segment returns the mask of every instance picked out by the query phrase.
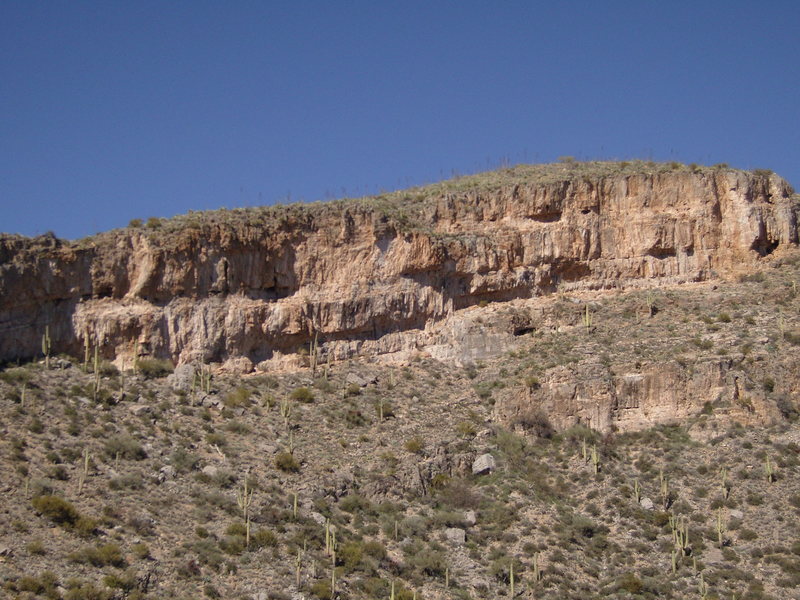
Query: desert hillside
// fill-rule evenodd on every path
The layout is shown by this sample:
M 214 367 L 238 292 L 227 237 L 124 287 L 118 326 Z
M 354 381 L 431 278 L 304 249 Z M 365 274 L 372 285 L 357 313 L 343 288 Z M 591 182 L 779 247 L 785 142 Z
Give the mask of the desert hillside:
M 52 238 L 0 237 L 0 484 L 0 590 L 8 598 L 197 598 L 276 599 L 691 598 L 786 599 L 800 597 L 800 429 L 798 425 L 800 318 L 797 194 L 772 172 L 634 162 L 521 166 L 378 197 L 321 204 L 198 213 L 140 224 L 74 242 Z

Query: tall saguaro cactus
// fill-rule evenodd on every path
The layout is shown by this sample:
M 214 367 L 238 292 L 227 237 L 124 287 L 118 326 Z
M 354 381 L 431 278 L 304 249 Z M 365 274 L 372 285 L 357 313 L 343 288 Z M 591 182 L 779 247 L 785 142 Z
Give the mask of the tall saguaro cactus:
M 50 367 L 50 363 L 51 339 L 49 333 L 49 326 L 46 326 L 45 331 L 42 337 L 42 352 L 45 358 L 45 365 L 48 370 Z
M 249 487 L 248 476 L 249 478 L 249 469 L 245 471 L 245 475 L 242 490 L 237 492 L 237 504 L 242 511 L 245 522 L 246 538 L 246 547 L 249 548 L 250 536 L 250 508 L 252 501 L 254 490 Z

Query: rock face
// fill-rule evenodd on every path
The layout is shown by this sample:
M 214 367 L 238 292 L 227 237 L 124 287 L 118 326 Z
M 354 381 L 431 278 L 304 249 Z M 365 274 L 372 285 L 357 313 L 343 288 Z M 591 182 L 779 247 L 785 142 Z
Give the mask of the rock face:
M 165 357 L 176 363 L 221 362 L 239 370 L 278 362 L 319 337 L 320 358 L 345 358 L 354 354 L 400 352 L 417 346 L 420 334 L 463 308 L 486 301 L 501 301 L 547 294 L 553 291 L 629 287 L 653 280 L 665 283 L 699 281 L 749 266 L 782 246 L 798 243 L 797 212 L 790 186 L 776 175 L 723 169 L 671 170 L 662 165 L 616 166 L 603 163 L 600 175 L 555 165 L 544 180 L 530 182 L 518 171 L 500 172 L 488 183 L 472 178 L 370 200 L 186 215 L 163 223 L 159 229 L 122 229 L 70 244 L 53 238 L 0 237 L 0 361 L 41 355 L 41 336 L 48 325 L 53 351 L 83 356 L 84 342 L 99 346 L 103 358 L 130 365 L 135 347 L 141 356 Z M 621 380 L 612 384 L 615 391 L 650 383 Z M 465 335 L 453 324 L 453 336 Z
M 733 358 L 700 362 L 687 369 L 676 362 L 652 363 L 633 373 L 614 374 L 601 363 L 552 369 L 546 380 L 534 389 L 513 390 L 495 406 L 495 418 L 508 425 L 528 428 L 536 424 L 539 415 L 544 415 L 556 429 L 564 429 L 581 423 L 599 431 L 627 431 L 638 430 L 664 423 L 678 423 L 699 413 L 705 405 L 726 405 L 727 411 L 739 422 L 765 422 L 779 418 L 778 411 L 774 403 L 766 401 L 762 390 L 754 389 L 744 392 L 745 373 Z

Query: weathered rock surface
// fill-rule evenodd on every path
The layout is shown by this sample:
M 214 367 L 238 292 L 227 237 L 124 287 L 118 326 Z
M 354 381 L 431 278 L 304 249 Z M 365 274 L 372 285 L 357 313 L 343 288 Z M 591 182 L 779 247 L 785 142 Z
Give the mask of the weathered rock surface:
M 475 475 L 480 475 L 489 473 L 496 468 L 496 462 L 493 456 L 487 453 L 476 458 L 472 465 L 472 473 Z
M 464 545 L 466 541 L 466 533 L 464 529 L 458 528 L 446 528 L 444 534 L 446 539 L 450 544 L 457 545 Z
M 424 190 L 424 200 L 397 193 L 389 210 L 379 199 L 189 215 L 166 222 L 160 230 L 122 229 L 71 244 L 48 236 L 32 239 L 4 235 L 0 242 L 0 361 L 39 355 L 42 334 L 48 325 L 54 351 L 82 355 L 85 340 L 99 346 L 105 359 L 130 362 L 137 340 L 140 354 L 168 358 L 177 363 L 216 361 L 235 371 L 273 364 L 307 344 L 319 332 L 322 355 L 341 359 L 357 353 L 403 352 L 436 341 L 424 338 L 424 330 L 461 309 L 480 302 L 532 297 L 559 290 L 636 286 L 649 279 L 670 283 L 702 280 L 749 265 L 780 247 L 797 242 L 797 211 L 788 184 L 775 175 L 720 169 L 666 171 L 653 165 L 630 175 L 621 166 L 618 173 L 592 177 L 569 172 L 538 184 L 515 179 L 513 170 L 496 185 L 441 185 Z M 457 339 L 465 335 L 455 322 L 450 333 Z
M 600 363 L 558 367 L 549 372 L 546 379 L 534 388 L 520 388 L 510 391 L 495 407 L 496 418 L 509 425 L 527 428 L 536 423 L 540 415 L 544 415 L 557 430 L 580 424 L 602 431 L 633 431 L 664 423 L 678 423 L 701 412 L 705 405 L 723 405 L 740 422 L 765 422 L 779 418 L 778 411 L 774 403 L 766 401 L 761 391 L 752 388 L 745 394 L 742 390 L 747 377 L 733 357 L 702 361 L 688 369 L 676 362 L 642 364 L 636 372 L 614 374 L 610 368 Z

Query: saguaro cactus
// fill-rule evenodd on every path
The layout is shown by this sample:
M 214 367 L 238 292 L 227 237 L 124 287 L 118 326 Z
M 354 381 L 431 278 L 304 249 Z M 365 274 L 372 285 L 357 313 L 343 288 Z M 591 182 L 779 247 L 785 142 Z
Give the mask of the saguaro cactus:
M 252 501 L 254 490 L 249 487 L 248 476 L 249 478 L 249 469 L 245 471 L 245 475 L 242 490 L 237 493 L 237 503 L 239 507 L 243 512 L 245 522 L 246 536 L 246 547 L 249 548 L 250 536 L 250 511 L 249 511 Z
M 49 326 L 46 326 L 45 331 L 42 337 L 42 351 L 45 357 L 45 364 L 47 369 L 51 368 L 50 367 L 50 362 L 49 362 L 51 347 L 51 339 L 49 333 Z

